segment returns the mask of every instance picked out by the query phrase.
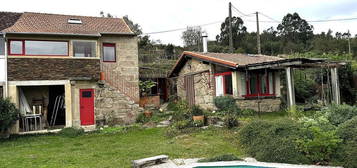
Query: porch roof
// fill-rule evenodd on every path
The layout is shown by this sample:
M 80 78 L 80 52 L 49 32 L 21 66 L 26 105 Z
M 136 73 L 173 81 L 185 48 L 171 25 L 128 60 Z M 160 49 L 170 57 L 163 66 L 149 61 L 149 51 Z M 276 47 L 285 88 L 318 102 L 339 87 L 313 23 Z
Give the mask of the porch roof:
M 337 62 L 326 61 L 326 59 L 316 58 L 282 58 L 275 56 L 260 55 L 248 54 L 241 54 L 219 53 L 214 53 L 206 52 L 208 53 L 196 52 L 184 51 L 178 61 L 177 61 L 170 74 L 170 77 L 176 76 L 182 67 L 183 67 L 187 60 L 192 58 L 218 65 L 227 67 L 233 69 L 244 69 L 249 70 L 271 68 L 276 69 L 280 69 L 288 67 L 302 68 L 321 67 L 334 67 L 339 66 L 344 64 Z

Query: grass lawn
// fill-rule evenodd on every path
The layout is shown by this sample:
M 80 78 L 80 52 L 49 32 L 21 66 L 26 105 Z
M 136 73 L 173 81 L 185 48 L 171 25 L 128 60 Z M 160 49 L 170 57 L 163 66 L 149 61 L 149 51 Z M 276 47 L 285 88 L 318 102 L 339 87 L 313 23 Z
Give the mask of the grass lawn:
M 91 133 L 72 138 L 55 135 L 24 136 L 0 141 L 0 167 L 47 167 L 51 168 L 58 167 L 99 167 L 103 168 L 108 167 L 131 167 L 131 160 L 163 154 L 169 155 L 172 158 L 186 158 L 209 157 L 216 156 L 222 154 L 234 154 L 241 157 L 243 154 L 239 149 L 238 143 L 235 138 L 236 134 L 235 130 L 217 129 L 210 128 L 206 130 L 169 138 L 165 136 L 165 128 L 152 128 L 150 129 L 141 129 L 131 130 L 125 133 L 106 134 L 100 133 Z

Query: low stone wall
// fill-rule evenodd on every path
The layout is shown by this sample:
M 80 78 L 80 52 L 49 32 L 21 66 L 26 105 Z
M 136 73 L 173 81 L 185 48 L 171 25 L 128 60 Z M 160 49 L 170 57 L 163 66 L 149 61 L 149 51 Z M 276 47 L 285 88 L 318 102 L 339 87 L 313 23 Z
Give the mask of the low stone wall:
M 99 87 L 95 90 L 97 91 L 95 98 L 95 110 L 96 120 L 97 126 L 106 125 L 124 125 L 134 123 L 138 114 L 143 111 L 137 104 L 128 97 L 110 86 L 105 84 L 103 87 Z
M 239 108 L 242 109 L 251 109 L 255 111 L 259 111 L 259 108 L 261 112 L 275 112 L 280 110 L 281 108 L 281 102 L 280 98 L 265 98 L 263 99 L 258 100 L 254 99 L 237 99 L 236 102 Z

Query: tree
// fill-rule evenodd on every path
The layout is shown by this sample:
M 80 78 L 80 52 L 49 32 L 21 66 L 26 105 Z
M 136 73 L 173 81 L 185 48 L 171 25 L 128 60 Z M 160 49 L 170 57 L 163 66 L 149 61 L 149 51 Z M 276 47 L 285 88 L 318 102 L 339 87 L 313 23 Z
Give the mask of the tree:
M 128 25 L 135 34 L 140 35 L 142 34 L 142 29 L 140 25 L 136 23 L 135 23 L 129 19 L 128 15 L 124 16 L 123 18 Z
M 293 14 L 288 13 L 283 19 L 281 24 L 279 24 L 277 28 L 278 32 L 278 33 L 282 38 L 283 45 L 282 47 L 284 52 L 289 51 L 289 52 L 304 51 L 308 50 L 310 40 L 313 38 L 313 26 L 309 24 L 306 20 L 302 19 L 297 13 L 293 13 Z
M 232 30 L 233 38 L 234 48 L 237 49 L 242 46 L 244 40 L 243 39 L 247 32 L 247 28 L 242 24 L 244 24 L 243 20 L 239 17 L 234 17 L 236 16 L 232 17 Z M 221 34 L 216 36 L 216 40 L 223 45 L 229 45 L 229 17 L 228 17 L 224 20 L 226 21 L 221 24 Z
M 185 47 L 187 47 L 191 49 L 191 50 L 195 50 L 198 51 L 200 47 L 199 46 L 199 45 L 201 41 L 201 37 L 202 31 L 201 27 L 187 27 L 187 30 L 183 32 L 181 37 L 184 42 Z

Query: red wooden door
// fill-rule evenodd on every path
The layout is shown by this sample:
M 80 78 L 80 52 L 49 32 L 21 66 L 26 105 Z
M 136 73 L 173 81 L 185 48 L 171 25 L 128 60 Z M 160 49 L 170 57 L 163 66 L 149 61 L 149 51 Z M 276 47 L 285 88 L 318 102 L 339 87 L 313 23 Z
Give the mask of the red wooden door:
M 94 125 L 94 90 L 92 89 L 80 89 L 80 115 L 81 125 Z

